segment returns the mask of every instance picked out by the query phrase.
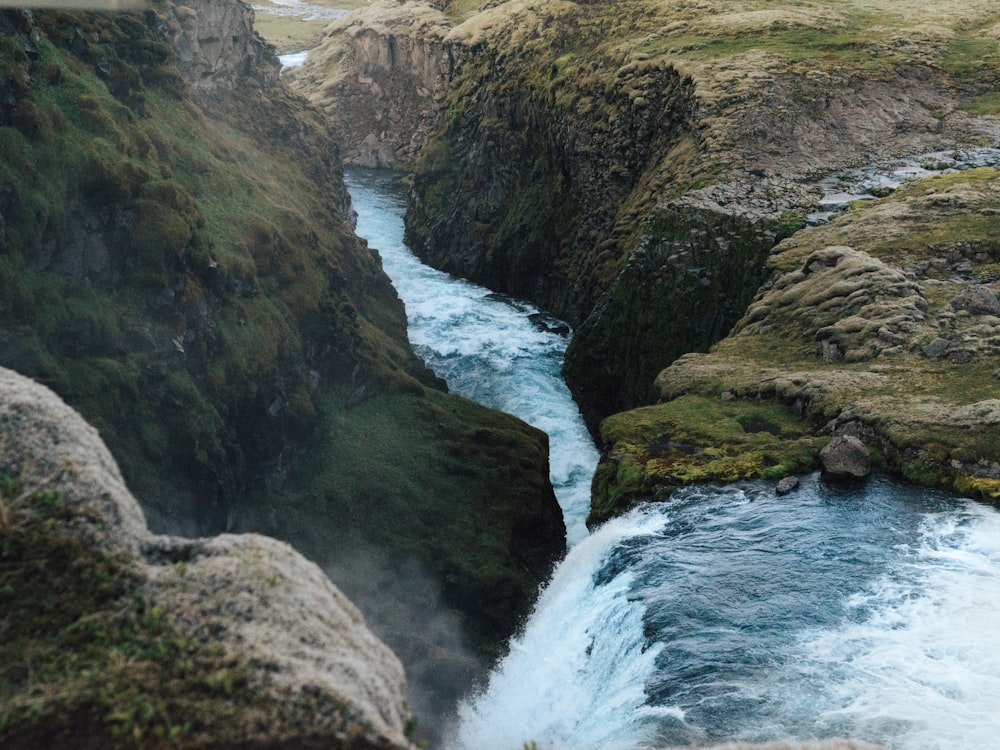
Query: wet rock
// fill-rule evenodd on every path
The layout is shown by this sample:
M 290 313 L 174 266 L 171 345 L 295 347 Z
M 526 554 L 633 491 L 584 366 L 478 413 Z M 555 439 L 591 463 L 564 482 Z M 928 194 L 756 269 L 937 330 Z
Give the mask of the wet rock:
M 834 479 L 858 479 L 867 477 L 870 472 L 871 459 L 867 448 L 861 440 L 852 436 L 838 436 L 822 449 L 820 453 L 824 477 Z
M 786 495 L 797 489 L 800 483 L 798 478 L 794 476 L 788 476 L 783 478 L 777 483 L 775 491 L 777 495 L 781 496 Z

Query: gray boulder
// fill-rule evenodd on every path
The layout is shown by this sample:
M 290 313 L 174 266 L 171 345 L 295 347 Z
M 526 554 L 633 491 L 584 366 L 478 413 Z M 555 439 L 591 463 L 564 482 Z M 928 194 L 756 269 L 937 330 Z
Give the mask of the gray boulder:
M 828 478 L 839 479 L 858 479 L 868 477 L 871 467 L 871 459 L 867 448 L 861 440 L 852 436 L 837 436 L 819 452 L 824 476 Z

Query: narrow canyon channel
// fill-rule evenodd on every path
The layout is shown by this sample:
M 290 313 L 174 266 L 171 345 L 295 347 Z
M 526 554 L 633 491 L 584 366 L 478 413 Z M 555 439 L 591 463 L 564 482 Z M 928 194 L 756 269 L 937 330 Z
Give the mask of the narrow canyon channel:
M 599 455 L 559 374 L 568 328 L 531 306 L 440 273 L 421 264 L 403 244 L 404 189 L 393 172 L 351 170 L 346 177 L 358 217 L 357 232 L 376 248 L 406 307 L 413 346 L 455 393 L 517 415 L 550 435 L 552 480 L 565 514 L 571 549 L 538 601 L 536 610 L 481 694 L 463 704 L 447 745 L 452 750 L 519 750 L 527 743 L 569 750 L 605 750 L 719 742 L 847 736 L 905 750 L 993 750 L 1000 735 L 1000 714 L 993 703 L 1000 690 L 1000 643 L 993 632 L 1000 615 L 1000 514 L 993 508 L 878 477 L 858 489 L 833 488 L 809 476 L 795 494 L 779 499 L 770 482 L 691 488 L 677 492 L 669 503 L 649 504 L 588 534 L 585 526 L 590 480 Z

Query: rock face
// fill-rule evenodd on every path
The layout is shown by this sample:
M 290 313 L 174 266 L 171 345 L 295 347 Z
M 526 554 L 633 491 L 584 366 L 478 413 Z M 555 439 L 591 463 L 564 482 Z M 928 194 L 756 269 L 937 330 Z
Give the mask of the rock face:
M 859 479 L 867 477 L 870 473 L 871 463 L 869 452 L 862 441 L 855 437 L 842 435 L 835 438 L 820 451 L 819 457 L 823 467 L 823 475 L 832 479 Z
M 412 670 L 410 702 L 427 726 L 484 672 L 517 627 L 565 546 L 561 514 L 548 479 L 547 436 L 516 420 L 449 395 L 408 346 L 405 313 L 374 251 L 354 235 L 338 149 L 321 115 L 276 77 L 277 61 L 249 27 L 253 12 L 242 2 L 195 0 L 186 4 L 158 3 L 143 13 L 0 12 L 0 364 L 46 383 L 98 429 L 156 532 L 190 536 L 260 531 L 292 542 L 333 577 Z M 415 633 L 412 621 L 433 623 Z
M 253 29 L 254 13 L 250 6 L 242 2 L 222 2 L 218 0 L 186 0 L 170 6 L 171 15 L 158 20 L 165 25 L 158 31 L 165 35 L 175 52 L 178 68 L 202 102 L 209 102 L 221 93 L 233 90 L 249 75 L 257 76 L 262 85 L 274 84 L 280 65 L 273 50 Z
M 366 627 L 361 614 L 316 567 L 285 544 L 255 534 L 190 540 L 152 535 L 99 435 L 51 391 L 11 371 L 0 368 L 0 476 L 4 477 L 3 515 L 4 555 L 3 660 L 6 676 L 0 698 L 5 721 L 0 725 L 0 742 L 14 746 L 122 746 L 135 742 L 148 746 L 199 747 L 299 747 L 410 748 L 406 738 L 405 680 L 400 662 Z M 22 543 L 30 536 L 33 555 L 22 556 Z M 73 611 L 90 597 L 95 611 Z M 65 601 L 58 596 L 65 585 L 75 590 Z M 77 658 L 62 652 L 71 643 Z M 130 659 L 116 669 L 114 659 Z M 228 707 L 212 716 L 221 701 Z
M 345 163 L 371 167 L 386 167 L 413 162 L 440 117 L 443 93 L 450 79 L 452 66 L 452 47 L 443 41 L 452 25 L 441 11 L 421 3 L 378 2 L 331 24 L 318 48 L 311 51 L 304 65 L 288 72 L 285 77 L 325 113 L 336 133 Z

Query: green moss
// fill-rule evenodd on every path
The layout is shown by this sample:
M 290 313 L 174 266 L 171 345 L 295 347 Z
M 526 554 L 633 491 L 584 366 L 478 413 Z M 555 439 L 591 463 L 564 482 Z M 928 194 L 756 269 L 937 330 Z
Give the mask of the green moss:
M 972 97 L 961 107 L 973 115 L 980 115 L 993 116 L 1000 115 L 1000 92 L 990 92 L 985 94 Z
M 817 465 L 819 450 L 827 441 L 811 437 L 808 423 L 786 406 L 773 403 L 714 399 L 701 396 L 683 396 L 669 402 L 617 414 L 602 422 L 601 435 L 608 457 L 601 462 L 594 480 L 592 509 L 587 523 L 595 524 L 620 513 L 638 499 L 662 493 L 664 489 L 693 483 L 758 478 L 777 479 L 793 473 L 808 471 Z
M 310 556 L 337 562 L 376 549 L 393 551 L 390 568 L 414 566 L 431 575 L 430 580 L 406 575 L 378 585 L 397 589 L 399 601 L 410 601 L 427 582 L 440 589 L 446 606 L 463 613 L 476 652 L 495 655 L 534 596 L 538 581 L 544 578 L 558 554 L 553 542 L 563 535 L 559 506 L 538 503 L 549 491 L 546 436 L 509 416 L 400 378 L 392 390 L 350 406 L 338 401 L 324 401 L 316 440 L 308 455 L 296 468 L 288 488 L 267 497 L 275 511 L 269 522 L 282 537 L 293 538 Z M 352 576 L 338 577 L 336 565 L 332 573 L 336 582 L 362 602 L 378 593 L 367 588 L 379 579 Z M 409 624 L 400 622 L 382 635 L 393 645 L 412 642 Z
M 657 374 L 678 356 L 691 351 L 703 351 L 724 336 L 742 314 L 765 276 L 765 262 L 772 247 L 781 237 L 781 231 L 775 224 L 751 222 L 735 217 L 685 209 L 659 210 L 646 229 L 643 240 L 622 269 L 594 314 L 578 329 L 566 353 L 564 374 L 576 398 L 596 412 L 588 421 L 654 401 L 653 382 Z

